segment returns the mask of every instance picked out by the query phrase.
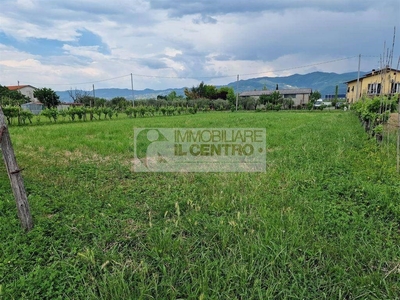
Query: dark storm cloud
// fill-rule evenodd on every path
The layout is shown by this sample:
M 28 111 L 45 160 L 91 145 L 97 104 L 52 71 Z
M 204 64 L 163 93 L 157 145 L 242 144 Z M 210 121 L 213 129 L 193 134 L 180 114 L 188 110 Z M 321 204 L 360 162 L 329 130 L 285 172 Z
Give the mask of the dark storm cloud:
M 24 66 L 30 67 L 47 80 L 48 65 L 54 65 L 51 69 L 63 69 L 54 81 L 65 82 L 64 73 L 74 74 L 85 82 L 90 78 L 102 79 L 107 74 L 117 75 L 121 73 L 140 72 L 144 76 L 150 74 L 175 77 L 203 79 L 230 74 L 240 74 L 279 70 L 290 68 L 298 72 L 297 67 L 345 57 L 355 57 L 359 54 L 373 56 L 373 62 L 368 64 L 367 69 L 379 67 L 379 56 L 382 52 L 384 40 L 391 45 L 394 25 L 399 28 L 400 0 L 278 0 L 269 1 L 257 0 L 201 0 L 118 0 L 114 1 L 80 0 L 59 1 L 43 0 L 0 0 L 0 63 L 9 66 L 6 80 L 18 80 L 18 71 Z M 352 70 L 357 67 L 346 66 L 347 61 L 337 65 L 319 66 L 314 68 L 338 72 Z M 71 64 L 79 64 L 81 71 L 76 72 L 76 68 L 70 69 Z M 397 58 L 399 52 L 397 44 L 394 54 Z M 153 79 L 146 87 L 155 84 Z
M 87 2 L 79 1 L 59 1 L 55 2 L 47 3 L 54 8 L 66 9 L 72 11 L 76 13 L 79 12 L 89 13 L 92 15 L 115 15 L 123 13 L 128 9 L 126 6 L 118 5 L 118 3 L 103 1 L 92 2 L 92 1 Z
M 217 19 L 211 17 L 207 15 L 202 15 L 198 18 L 194 18 L 193 21 L 193 23 L 198 24 L 204 23 L 205 24 L 215 24 L 217 23 Z
M 229 61 L 233 59 L 233 57 L 229 55 L 224 54 L 220 54 L 218 55 L 212 56 L 213 59 L 217 61 Z
M 137 59 L 136 61 L 139 65 L 144 66 L 150 69 L 159 69 L 168 68 L 168 65 L 163 61 L 159 58 L 140 58 L 142 59 Z
M 351 12 L 334 13 L 324 11 L 318 13 L 311 9 L 304 9 L 293 11 L 288 11 L 281 14 L 275 14 L 268 12 L 261 15 L 248 13 L 241 16 L 235 29 L 228 32 L 217 46 L 216 52 L 232 58 L 233 60 L 266 61 L 274 60 L 285 55 L 300 54 L 311 57 L 313 56 L 330 55 L 338 57 L 348 57 L 361 53 L 369 55 L 379 55 L 384 41 L 390 42 L 393 32 L 394 21 L 400 10 L 400 1 L 398 10 L 369 10 L 357 13 Z M 379 38 L 375 36 L 372 32 L 379 33 Z
M 64 20 L 67 22 L 75 21 L 80 22 L 101 22 L 107 19 L 116 22 L 134 22 L 136 27 L 143 27 L 153 25 L 159 21 L 153 18 L 152 14 L 148 14 L 138 11 L 138 5 L 133 2 L 128 1 L 124 2 L 84 0 L 80 1 L 76 0 L 64 1 L 38 0 L 32 1 L 32 5 L 16 5 L 16 0 L 1 0 L 1 8 L 4 14 L 11 16 L 17 16 L 32 23 L 47 26 L 52 26 L 55 22 Z
M 231 13 L 260 12 L 263 11 L 278 11 L 301 8 L 310 8 L 318 10 L 344 12 L 366 11 L 369 7 L 378 5 L 392 7 L 399 4 L 397 0 L 383 0 L 379 2 L 372 0 L 357 0 L 353 1 L 343 0 L 330 1 L 312 0 L 276 0 L 272 1 L 252 0 L 245 1 L 239 0 L 226 1 L 218 0 L 207 0 L 197 1 L 177 0 L 173 1 L 163 0 L 149 0 L 150 4 L 152 8 L 157 9 L 168 10 L 172 17 L 181 17 L 185 15 L 199 14 L 206 15 L 221 15 Z

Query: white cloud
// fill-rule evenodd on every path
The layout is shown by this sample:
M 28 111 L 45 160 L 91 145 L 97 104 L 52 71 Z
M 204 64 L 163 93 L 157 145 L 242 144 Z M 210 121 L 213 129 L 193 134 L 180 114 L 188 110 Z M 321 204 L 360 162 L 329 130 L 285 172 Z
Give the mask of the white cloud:
M 167 56 L 174 57 L 179 54 L 182 54 L 182 52 L 183 51 L 172 48 L 166 47 L 164 51 L 165 55 Z
M 2 0 L 2 9 L 0 13 L 0 84 L 13 84 L 18 80 L 59 89 L 63 87 L 51 84 L 74 84 L 82 82 L 92 82 L 127 75 L 119 79 L 99 82 L 102 87 L 130 87 L 129 73 L 135 74 L 135 89 L 190 86 L 202 80 L 215 84 L 223 84 L 236 80 L 236 74 L 252 74 L 262 76 L 286 75 L 319 70 L 339 73 L 356 70 L 357 64 L 353 59 L 315 65 L 320 62 L 361 54 L 375 57 L 362 58 L 362 69 L 367 70 L 379 67 L 379 56 L 382 52 L 384 39 L 391 44 L 393 26 L 398 25 L 399 3 L 394 0 L 385 0 L 378 3 L 372 0 L 358 1 L 339 0 L 335 1 L 300 0 L 261 1 L 251 0 L 245 2 L 236 0 L 228 2 L 219 0 L 188 1 L 184 0 L 170 1 L 123 0 L 115 1 L 76 0 L 66 1 L 34 0 Z M 29 46 L 38 39 L 52 40 L 59 43 L 59 50 L 47 53 Z M 86 30 L 100 37 L 101 44 L 79 44 L 82 30 Z M 395 55 L 400 54 L 396 47 Z M 49 47 L 57 47 L 49 43 Z M 102 51 L 104 45 L 106 52 Z

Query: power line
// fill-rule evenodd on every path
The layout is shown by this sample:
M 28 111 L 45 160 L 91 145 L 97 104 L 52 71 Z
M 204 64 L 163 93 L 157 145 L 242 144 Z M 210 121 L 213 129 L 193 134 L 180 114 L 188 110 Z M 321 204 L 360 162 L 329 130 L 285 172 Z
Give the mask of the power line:
M 271 72 L 279 72 L 297 69 L 315 66 L 325 64 L 351 59 L 359 56 L 357 55 L 358 56 L 354 56 L 337 59 L 328 61 L 322 62 L 306 65 L 288 68 L 275 70 L 271 70 L 271 71 L 254 73 L 240 74 L 243 76 L 254 75 L 263 74 Z
M 239 72 L 241 76 L 256 75 L 265 74 L 271 72 L 279 72 L 297 69 L 309 67 L 319 65 L 331 63 L 339 61 L 346 60 L 354 58 L 359 56 L 350 56 L 352 57 L 347 57 L 333 60 L 316 63 L 312 64 L 299 66 L 288 68 L 275 70 L 271 70 L 262 72 L 248 73 L 243 74 Z M 221 78 L 234 77 L 238 75 L 236 74 L 225 75 L 213 76 L 209 76 L 187 77 L 183 77 L 175 76 L 171 77 L 163 76 L 156 76 L 148 75 L 134 74 L 135 76 L 140 77 L 144 77 L 165 78 L 186 79 L 192 79 L 207 78 L 211 79 L 216 78 Z
M 352 56 L 348 57 L 331 60 L 317 63 L 299 66 L 281 69 L 270 70 L 261 72 L 248 73 L 242 74 L 239 71 L 235 74 L 224 75 L 210 76 L 167 76 L 151 75 L 135 73 L 131 73 L 115 77 L 107 78 L 99 80 L 87 81 L 83 82 L 67 83 L 52 83 L 44 84 L 42 83 L 28 82 L 28 84 L 38 85 L 69 86 L 75 86 L 80 85 L 91 84 L 108 81 L 114 80 L 131 76 L 140 77 L 152 78 L 165 79 L 214 79 L 223 78 L 236 77 L 238 72 L 242 76 L 259 75 L 268 73 L 273 72 L 279 72 L 292 70 L 310 67 L 320 65 L 341 61 L 351 59 L 359 56 Z M 376 57 L 374 56 L 363 56 L 366 57 Z

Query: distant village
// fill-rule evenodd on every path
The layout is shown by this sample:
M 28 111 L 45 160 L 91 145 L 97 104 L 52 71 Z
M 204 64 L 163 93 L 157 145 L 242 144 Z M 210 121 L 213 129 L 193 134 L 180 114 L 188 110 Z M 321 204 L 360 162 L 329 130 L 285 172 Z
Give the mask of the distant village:
M 324 101 L 330 102 L 333 100 L 339 100 L 344 101 L 349 104 L 354 103 L 364 95 L 371 97 L 382 95 L 391 95 L 400 93 L 400 70 L 387 67 L 380 70 L 373 70 L 357 78 L 354 78 L 346 82 L 347 88 L 346 94 L 341 94 L 337 93 L 333 94 L 325 95 Z M 289 99 L 294 107 L 299 107 L 307 105 L 311 101 L 317 100 L 312 97 L 314 91 L 310 88 L 279 89 L 277 84 L 276 89 L 272 90 L 265 89 L 261 90 L 245 91 L 239 93 L 238 96 L 242 99 L 252 99 L 256 101 L 265 96 L 270 96 L 274 93 L 279 92 L 281 98 L 285 99 Z M 36 87 L 29 85 L 16 85 L 14 86 L 5 86 L 10 91 L 16 91 L 25 96 L 29 101 L 20 105 L 22 108 L 30 111 L 37 116 L 45 107 L 34 95 Z M 72 102 L 61 102 L 56 106 L 58 110 L 67 109 L 72 106 L 79 106 L 84 104 L 77 101 Z M 322 98 L 319 93 L 319 98 Z

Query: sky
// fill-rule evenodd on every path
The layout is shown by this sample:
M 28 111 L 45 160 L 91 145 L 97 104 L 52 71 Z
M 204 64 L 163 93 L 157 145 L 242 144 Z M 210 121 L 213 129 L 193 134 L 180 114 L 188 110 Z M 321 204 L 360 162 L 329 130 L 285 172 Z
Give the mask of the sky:
M 316 71 L 343 73 L 358 70 L 358 55 L 361 54 L 361 72 L 383 67 L 392 48 L 394 26 L 397 30 L 392 67 L 397 68 L 400 51 L 400 0 L 394 0 L 217 0 L 67 0 L 0 0 L 0 85 L 28 84 L 37 87 L 47 87 L 59 91 L 75 88 L 89 90 L 96 88 L 130 88 L 133 80 L 134 90 L 191 87 L 203 81 L 207 84 L 222 85 L 241 79 L 269 76 L 285 76 L 295 74 L 304 74 Z

